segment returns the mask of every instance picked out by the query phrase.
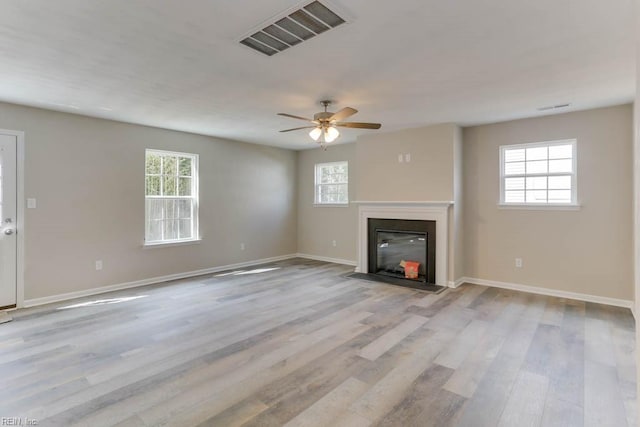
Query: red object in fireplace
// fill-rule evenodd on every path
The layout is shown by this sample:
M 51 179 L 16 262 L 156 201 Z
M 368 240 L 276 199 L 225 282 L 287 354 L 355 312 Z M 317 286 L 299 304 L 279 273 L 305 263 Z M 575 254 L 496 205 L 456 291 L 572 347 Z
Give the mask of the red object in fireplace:
M 405 277 L 409 279 L 416 279 L 418 278 L 418 274 L 419 268 L 420 263 L 415 261 L 405 261 L 405 267 L 404 265 L 405 273 Z

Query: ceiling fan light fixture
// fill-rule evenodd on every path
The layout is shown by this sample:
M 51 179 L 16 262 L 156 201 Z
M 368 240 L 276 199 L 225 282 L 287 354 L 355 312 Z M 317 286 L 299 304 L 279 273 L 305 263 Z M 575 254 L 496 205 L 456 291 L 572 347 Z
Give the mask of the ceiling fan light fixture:
M 339 130 L 332 126 L 318 126 L 313 129 L 309 132 L 309 136 L 316 142 L 320 141 L 324 143 L 330 143 L 336 140 L 339 135 L 340 135 Z
M 309 136 L 315 141 L 318 141 L 322 133 L 322 129 L 320 127 L 316 127 L 309 132 Z
M 338 130 L 335 127 L 331 126 L 325 129 L 324 139 L 326 143 L 330 143 L 334 141 L 340 134 Z

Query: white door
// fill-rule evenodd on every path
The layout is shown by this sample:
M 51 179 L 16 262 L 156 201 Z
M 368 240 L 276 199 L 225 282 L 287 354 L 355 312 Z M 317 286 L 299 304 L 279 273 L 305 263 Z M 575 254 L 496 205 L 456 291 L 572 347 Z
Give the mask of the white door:
M 17 298 L 17 239 L 16 235 L 17 207 L 17 137 L 14 135 L 0 134 L 0 253 L 0 308 L 16 306 Z

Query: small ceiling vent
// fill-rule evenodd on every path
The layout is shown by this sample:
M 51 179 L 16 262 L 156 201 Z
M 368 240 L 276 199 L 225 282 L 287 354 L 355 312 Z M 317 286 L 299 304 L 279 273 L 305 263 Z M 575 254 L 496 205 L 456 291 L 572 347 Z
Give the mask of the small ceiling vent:
M 282 16 L 240 41 L 240 43 L 268 56 L 270 56 L 289 48 L 346 22 L 347 21 L 319 1 L 313 1 L 305 6 L 288 13 L 283 18 Z
M 548 106 L 538 108 L 538 111 L 545 111 L 557 109 L 565 108 L 570 106 L 572 104 L 568 103 L 565 103 L 567 104 L 563 104 Z

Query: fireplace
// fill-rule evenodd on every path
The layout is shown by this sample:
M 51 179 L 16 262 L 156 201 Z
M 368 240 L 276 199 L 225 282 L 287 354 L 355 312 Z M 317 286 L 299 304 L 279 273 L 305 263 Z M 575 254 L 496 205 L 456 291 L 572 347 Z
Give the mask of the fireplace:
M 431 284 L 435 284 L 436 278 L 435 272 L 436 250 L 436 222 L 427 220 L 408 220 L 373 218 L 368 218 L 368 273 L 398 279 L 398 285 L 407 280 Z
M 435 254 L 435 266 L 429 271 L 429 262 L 425 263 L 425 275 L 428 283 L 409 280 L 404 281 L 422 286 L 431 286 L 427 284 L 434 283 L 439 286 L 448 286 L 453 284 L 448 282 L 449 264 L 448 260 L 450 231 L 448 225 L 450 210 L 453 203 L 446 201 L 403 202 L 387 201 L 355 201 L 358 205 L 358 258 L 355 272 L 369 275 L 370 245 L 368 223 L 370 219 L 411 220 L 417 220 L 435 223 L 435 233 L 432 233 L 434 239 L 438 237 L 437 245 L 428 243 L 427 249 L 432 248 Z M 435 281 L 429 278 L 429 274 L 435 274 Z M 387 278 L 383 274 L 374 277 Z

